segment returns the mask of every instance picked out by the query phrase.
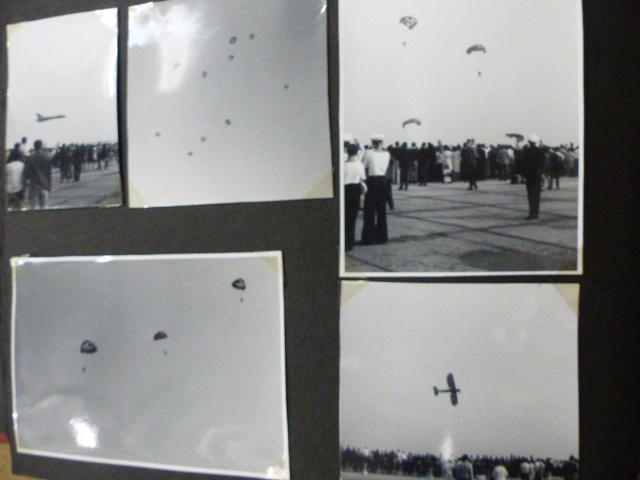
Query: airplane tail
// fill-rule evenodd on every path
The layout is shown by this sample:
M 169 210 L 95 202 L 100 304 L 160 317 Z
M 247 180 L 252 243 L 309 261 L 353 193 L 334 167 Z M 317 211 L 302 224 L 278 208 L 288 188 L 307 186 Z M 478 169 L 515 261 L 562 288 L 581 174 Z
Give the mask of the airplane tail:
M 439 392 L 438 388 L 435 386 L 433 387 L 435 396 L 437 396 Z
M 41 114 L 38 113 L 37 115 L 37 119 L 39 120 L 43 118 Z

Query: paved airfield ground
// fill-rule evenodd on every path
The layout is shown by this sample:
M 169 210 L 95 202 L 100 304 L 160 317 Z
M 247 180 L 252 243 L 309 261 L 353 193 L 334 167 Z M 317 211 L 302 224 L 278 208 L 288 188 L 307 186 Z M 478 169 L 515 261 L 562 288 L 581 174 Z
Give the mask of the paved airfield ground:
M 345 272 L 433 272 L 480 273 L 484 272 L 571 271 L 576 270 L 578 251 L 578 178 L 561 178 L 559 190 L 543 190 L 539 220 L 527 221 L 528 205 L 525 184 L 513 185 L 506 181 L 490 180 L 478 182 L 478 190 L 468 191 L 468 183 L 431 183 L 427 186 L 410 185 L 408 190 L 398 191 L 398 185 L 393 185 L 394 210 L 388 212 L 389 242 L 383 245 L 364 246 L 358 245 L 345 255 Z M 356 242 L 362 230 L 362 210 L 356 226 Z

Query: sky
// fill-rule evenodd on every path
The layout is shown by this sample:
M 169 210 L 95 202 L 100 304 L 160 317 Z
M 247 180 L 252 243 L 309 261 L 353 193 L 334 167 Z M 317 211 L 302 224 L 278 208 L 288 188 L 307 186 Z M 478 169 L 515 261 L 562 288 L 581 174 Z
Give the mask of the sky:
M 15 260 L 14 369 L 18 449 L 45 455 L 176 470 L 215 473 L 229 472 L 262 478 L 288 459 L 284 355 L 284 332 L 281 252 L 130 257 L 88 257 Z M 82 354 L 79 349 L 84 340 L 90 340 L 98 347 L 94 354 Z M 244 280 L 245 290 L 232 286 L 239 277 Z M 153 334 L 163 330 L 168 337 L 156 341 Z
M 578 455 L 578 428 L 577 285 L 529 284 L 431 284 L 343 281 L 342 286 L 341 331 L 340 444 L 351 447 L 449 455 L 520 455 L 561 459 Z M 433 387 L 447 388 L 446 375 L 451 372 L 460 391 L 458 406 L 452 406 L 447 394 L 434 395 Z
M 328 103 L 326 21 L 325 3 L 321 0 L 225 0 L 214 2 L 207 0 L 177 0 L 129 8 L 128 97 L 129 181 L 131 206 L 152 206 L 323 198 L 333 196 Z
M 75 14 L 16 24 L 8 26 L 8 53 L 9 75 L 8 110 L 6 146 L 10 148 L 23 137 L 27 137 L 30 149 L 37 138 L 43 140 L 46 146 L 53 147 L 58 143 L 118 142 L 116 91 L 117 53 L 117 9 L 99 11 Z M 44 116 L 66 115 L 66 118 L 36 123 L 36 117 L 38 113 Z
M 457 144 L 474 137 L 480 143 L 507 143 L 506 133 L 536 134 L 547 144 L 580 143 L 582 119 L 582 22 L 580 0 L 353 0 L 339 3 L 340 39 L 342 130 L 366 144 L 372 134 L 384 134 L 386 141 L 441 141 L 446 144 Z M 399 21 L 406 15 L 416 17 L 417 23 L 411 30 Z M 466 53 L 467 48 L 476 44 L 484 45 L 486 52 Z M 422 125 L 411 124 L 403 129 L 402 122 L 417 117 Z

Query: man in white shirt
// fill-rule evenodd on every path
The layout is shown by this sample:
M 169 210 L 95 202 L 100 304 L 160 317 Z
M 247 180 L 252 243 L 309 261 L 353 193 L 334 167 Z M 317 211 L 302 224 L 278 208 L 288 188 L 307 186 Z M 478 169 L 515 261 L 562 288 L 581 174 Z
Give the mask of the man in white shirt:
M 25 179 L 24 175 L 25 169 L 25 164 L 22 158 L 10 156 L 10 160 L 6 165 L 6 185 L 8 197 L 8 208 L 12 210 L 21 210 L 23 207 L 25 188 Z M 14 149 L 18 148 L 19 144 L 18 143 Z
M 355 243 L 355 226 L 360 205 L 361 194 L 367 190 L 366 181 L 366 175 L 364 166 L 357 156 L 360 149 L 358 145 L 351 143 L 346 146 L 347 160 L 343 165 L 344 179 L 344 208 L 345 230 L 345 251 L 350 251 L 353 247 Z
M 495 480 L 507 480 L 508 474 L 508 472 L 506 468 L 502 465 L 497 465 L 493 468 L 492 475 L 492 479 Z
M 382 135 L 375 135 L 371 138 L 373 146 L 372 149 L 367 150 L 363 158 L 363 162 L 367 175 L 367 191 L 365 196 L 364 213 L 364 224 L 362 234 L 362 245 L 382 244 L 386 243 L 388 239 L 386 212 L 386 175 L 390 160 L 390 154 L 382 148 L 382 143 L 383 139 Z

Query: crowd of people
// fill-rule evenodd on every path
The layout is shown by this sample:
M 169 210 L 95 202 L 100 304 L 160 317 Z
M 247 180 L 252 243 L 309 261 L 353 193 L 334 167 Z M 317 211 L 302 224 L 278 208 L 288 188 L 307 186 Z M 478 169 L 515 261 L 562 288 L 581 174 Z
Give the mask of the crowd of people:
M 478 180 L 494 179 L 507 181 L 513 184 L 526 183 L 529 211 L 528 220 L 539 219 L 540 197 L 543 187 L 559 189 L 561 176 L 579 176 L 578 148 L 571 144 L 552 147 L 543 145 L 536 134 L 530 134 L 526 142 L 519 140 L 514 147 L 510 145 L 490 145 L 478 144 L 472 139 L 467 140 L 464 145 L 448 145 L 424 143 L 420 146 L 400 142 L 383 147 L 383 135 L 372 135 L 371 144 L 362 149 L 356 139 L 349 139 L 344 142 L 345 234 L 345 250 L 350 251 L 356 243 L 355 226 L 360 205 L 360 196 L 364 194 L 363 227 L 360 245 L 382 244 L 388 241 L 386 206 L 394 208 L 392 189 L 393 184 L 399 184 L 398 190 L 408 190 L 411 183 L 426 187 L 430 182 L 452 183 L 462 181 L 469 181 L 468 190 L 478 190 Z
M 118 163 L 118 143 L 74 144 L 63 144 L 51 149 L 45 147 L 42 140 L 36 140 L 33 144 L 33 148 L 28 150 L 27 138 L 23 137 L 21 142 L 15 144 L 6 154 L 6 178 L 8 198 L 8 207 L 13 210 L 32 209 L 43 209 L 47 207 L 49 195 L 52 189 L 54 169 L 59 171 L 59 183 L 80 182 L 82 171 L 99 170 L 107 170 L 111 163 Z
M 493 480 L 505 480 L 509 478 L 524 480 L 542 480 L 553 477 L 558 477 L 567 480 L 579 480 L 579 460 L 571 455 L 568 459 L 535 458 L 513 455 L 506 457 L 463 455 L 456 459 L 450 458 L 446 459 L 441 455 L 408 453 L 397 451 L 372 450 L 347 447 L 341 449 L 341 471 L 352 472 L 432 478 L 440 478 L 450 480 L 472 480 L 480 477 Z

